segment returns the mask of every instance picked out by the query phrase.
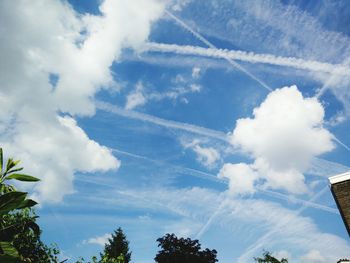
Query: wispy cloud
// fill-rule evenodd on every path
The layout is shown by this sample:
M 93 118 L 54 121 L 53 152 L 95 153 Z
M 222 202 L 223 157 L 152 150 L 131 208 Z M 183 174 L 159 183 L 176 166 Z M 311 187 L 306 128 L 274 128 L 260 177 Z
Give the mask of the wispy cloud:
M 196 139 L 189 143 L 183 142 L 182 145 L 183 145 L 185 149 L 190 149 L 194 151 L 196 153 L 198 161 L 209 169 L 214 167 L 218 160 L 220 160 L 221 156 L 219 152 L 219 151 L 212 147 L 206 147 L 202 145 L 201 144 L 200 140 Z
M 134 111 L 126 110 L 108 103 L 100 101 L 97 101 L 96 104 L 97 109 L 103 110 L 121 116 L 132 119 L 134 119 L 151 123 L 168 128 L 177 129 L 193 133 L 200 135 L 205 136 L 227 142 L 228 138 L 226 134 L 222 132 L 190 124 L 173 121 L 164 119 L 147 114 Z
M 128 152 L 113 148 L 109 149 L 118 155 L 123 155 L 138 159 L 141 159 L 151 163 L 169 168 L 176 174 L 182 174 L 191 176 L 199 178 L 210 181 L 214 183 L 228 185 L 228 181 L 223 178 L 219 178 L 214 174 L 191 168 L 176 165 L 166 162 L 160 160 L 156 160 L 145 156 Z M 267 190 L 262 188 L 257 188 L 257 191 L 267 196 L 269 196 L 279 200 L 286 201 L 289 203 L 303 205 L 315 209 L 335 214 L 339 214 L 338 210 L 328 206 L 298 198 L 292 195 L 286 194 L 279 192 L 271 190 Z M 89 176 L 80 175 L 76 180 L 106 187 L 110 187 L 114 188 L 113 184 L 105 179 L 96 178 L 92 178 Z M 329 163 L 329 170 L 331 166 Z M 319 161 L 322 162 L 322 160 Z
M 147 100 L 143 93 L 143 89 L 144 89 L 142 82 L 138 82 L 136 85 L 135 90 L 131 92 L 131 93 L 127 95 L 127 99 L 125 107 L 126 110 L 130 110 L 133 109 L 138 106 L 143 105 L 147 102 Z
M 200 75 L 200 69 L 196 67 L 192 68 L 192 73 L 190 77 L 179 74 L 171 80 L 170 88 L 162 92 L 156 91 L 150 88 L 141 81 L 141 80 L 136 83 L 135 88 L 127 95 L 126 100 L 125 109 L 130 110 L 134 109 L 139 106 L 142 106 L 149 102 L 158 102 L 167 99 L 175 102 L 178 100 L 183 103 L 189 103 L 188 98 L 187 100 L 186 95 L 201 92 L 202 88 L 203 87 L 196 82 Z
M 248 262 L 251 257 L 260 249 L 263 249 L 269 242 L 273 242 L 274 236 L 281 234 L 288 225 L 292 223 L 295 219 L 299 217 L 302 212 L 309 207 L 305 204 L 299 208 L 293 215 L 287 214 L 280 217 L 278 222 L 266 233 L 262 236 L 246 249 L 238 259 L 238 263 L 244 263 Z M 329 190 L 328 186 L 326 186 L 309 200 L 313 202 L 322 196 L 325 192 Z M 328 257 L 330 256 L 328 253 L 323 255 Z M 321 235 L 318 232 L 317 235 Z M 297 227 L 294 225 L 295 229 Z M 346 245 L 345 243 L 342 245 Z
M 179 18 L 170 12 L 166 10 L 165 9 L 165 13 L 170 17 L 177 23 L 182 27 L 187 30 L 203 43 L 209 47 L 216 50 L 216 46 L 213 44 L 199 33 L 197 32 L 189 26 L 183 21 Z M 240 64 L 229 58 L 225 58 L 232 66 L 238 69 L 260 84 L 263 88 L 269 91 L 272 91 L 272 88 L 267 85 L 264 81 L 260 79 L 242 66 Z
M 164 212 L 176 213 L 185 225 L 179 224 L 176 229 L 179 233 L 192 235 L 196 233 L 203 237 L 209 228 L 219 226 L 227 231 L 233 232 L 233 237 L 245 233 L 244 241 L 251 240 L 258 240 L 248 247 L 246 251 L 237 262 L 248 263 L 262 248 L 273 249 L 281 245 L 288 247 L 291 255 L 302 255 L 312 250 L 322 251 L 322 254 L 330 263 L 344 251 L 349 251 L 349 245 L 347 241 L 332 234 L 324 233 L 318 229 L 315 223 L 309 217 L 301 216 L 301 212 L 305 210 L 306 206 L 296 211 L 286 208 L 274 202 L 254 199 L 241 199 L 231 198 L 225 194 L 212 190 L 193 187 L 195 188 L 177 189 L 162 188 L 154 189 L 116 190 L 102 192 L 101 203 L 107 201 L 106 205 L 113 205 L 122 203 L 130 209 L 140 207 L 144 208 L 160 209 Z M 185 227 L 191 224 L 189 220 L 196 222 L 194 229 L 189 230 Z M 328 190 L 327 188 L 310 201 L 314 201 Z M 262 231 L 267 231 L 263 238 L 258 238 Z M 101 195 L 97 193 L 90 201 Z M 117 194 L 124 197 L 124 199 L 117 198 Z M 116 199 L 113 204 L 111 196 Z

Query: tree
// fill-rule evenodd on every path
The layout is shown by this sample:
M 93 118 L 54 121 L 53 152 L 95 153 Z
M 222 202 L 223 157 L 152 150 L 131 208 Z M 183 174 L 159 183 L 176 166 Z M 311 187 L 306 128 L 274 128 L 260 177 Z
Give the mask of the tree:
M 270 254 L 270 252 L 266 251 L 265 251 L 262 258 L 254 258 L 255 262 L 260 263 L 288 263 L 288 260 L 285 258 L 283 258 L 280 260 L 277 259 Z
M 112 235 L 112 236 L 108 241 L 108 242 L 105 246 L 103 255 L 102 253 L 101 255 L 101 259 L 102 258 L 101 262 L 108 262 L 109 259 L 110 260 L 114 260 L 115 262 L 128 263 L 129 263 L 131 259 L 131 253 L 129 250 L 129 242 L 126 238 L 126 236 L 121 228 L 119 227 Z M 102 261 L 103 259 L 108 261 L 106 261 Z
M 6 167 L 4 164 L 2 147 L 0 150 L 0 262 L 17 262 L 21 259 L 23 261 L 27 259 L 22 255 L 19 252 L 14 245 L 15 236 L 28 230 L 38 233 L 40 231 L 38 226 L 35 222 L 35 218 L 27 218 L 19 222 L 12 222 L 13 212 L 17 210 L 29 208 L 37 204 L 35 201 L 27 198 L 28 193 L 17 191 L 13 185 L 8 184 L 8 181 L 15 180 L 27 182 L 34 182 L 39 181 L 39 179 L 29 175 L 18 173 L 18 172 L 24 169 L 16 166 L 20 161 L 15 161 L 11 158 L 7 159 Z
M 14 186 L 7 182 L 14 180 L 29 182 L 37 182 L 39 179 L 29 175 L 17 173 L 24 169 L 16 167 L 19 162 L 9 158 L 5 167 L 3 160 L 3 152 L 0 147 L 0 262 L 35 262 L 39 263 L 54 262 L 58 262 L 57 256 L 59 252 L 56 246 L 47 247 L 40 239 L 41 232 L 39 227 L 36 223 L 37 217 L 32 207 L 38 203 L 27 198 L 27 193 L 17 191 Z
M 17 233 L 14 237 L 12 242 L 21 257 L 26 260 L 25 262 L 47 263 L 48 262 L 58 262 L 59 250 L 55 244 L 49 246 L 43 243 L 40 237 L 41 232 L 38 228 L 35 232 L 30 228 L 26 228 L 24 229 L 18 229 Z M 37 217 L 34 210 L 30 209 L 23 209 L 16 212 L 10 214 L 6 217 L 5 224 L 8 225 L 15 225 L 22 226 L 26 224 L 26 222 L 35 222 Z
M 198 240 L 192 240 L 189 238 L 178 238 L 173 234 L 167 234 L 161 238 L 157 239 L 158 245 L 161 249 L 155 257 L 155 261 L 159 263 L 213 263 L 217 262 L 217 252 L 215 249 L 210 251 L 207 247 L 205 250 L 201 250 L 201 246 Z

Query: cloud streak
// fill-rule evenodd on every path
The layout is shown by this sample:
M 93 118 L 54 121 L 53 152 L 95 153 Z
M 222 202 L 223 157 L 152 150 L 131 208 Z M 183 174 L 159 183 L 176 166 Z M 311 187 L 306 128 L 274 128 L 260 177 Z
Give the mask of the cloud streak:
M 190 55 L 213 58 L 246 62 L 253 63 L 258 63 L 274 65 L 299 69 L 330 74 L 341 75 L 345 76 L 350 74 L 350 67 L 340 64 L 333 64 L 310 60 L 306 60 L 298 58 L 277 56 L 268 54 L 259 54 L 237 50 L 218 49 L 214 47 L 206 48 L 195 46 L 171 44 L 167 44 L 150 42 L 150 43 L 145 44 L 144 50 L 154 52 L 173 53 L 183 55 Z
M 97 109 L 109 112 L 128 118 L 147 122 L 151 123 L 168 128 L 177 129 L 197 134 L 211 138 L 220 140 L 228 143 L 228 137 L 225 133 L 194 125 L 190 124 L 173 121 L 164 119 L 147 114 L 129 110 L 124 109 L 102 101 L 96 101 L 96 107 Z

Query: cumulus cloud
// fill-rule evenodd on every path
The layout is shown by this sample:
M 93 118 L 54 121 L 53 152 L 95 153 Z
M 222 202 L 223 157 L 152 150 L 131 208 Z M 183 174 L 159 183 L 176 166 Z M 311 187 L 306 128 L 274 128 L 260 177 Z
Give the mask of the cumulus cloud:
M 253 185 L 257 185 L 276 189 L 283 189 L 296 194 L 304 193 L 308 191 L 303 173 L 309 166 L 312 158 L 332 150 L 335 147 L 332 141 L 333 135 L 323 127 L 324 111 L 323 107 L 319 101 L 315 98 L 304 98 L 296 86 L 292 86 L 278 89 L 270 93 L 262 104 L 253 110 L 253 118 L 246 118 L 237 120 L 235 129 L 230 136 L 230 140 L 233 145 L 252 158 L 254 162 L 250 164 L 225 164 L 221 170 L 219 176 L 231 179 L 230 189 L 236 193 L 250 193 L 254 191 Z M 239 183 L 237 178 L 245 177 L 243 183 Z
M 93 244 L 101 246 L 104 246 L 112 236 L 110 236 L 112 235 L 107 233 L 105 234 L 104 235 L 91 238 L 90 238 L 87 240 L 83 240 L 82 244 Z
M 2 108 L 0 115 L 0 142 L 7 152 L 22 160 L 27 172 L 41 178 L 42 182 L 36 186 L 36 196 L 42 201 L 60 202 L 64 195 L 74 192 L 72 183 L 76 171 L 86 172 L 105 171 L 118 168 L 120 163 L 107 148 L 90 139 L 74 120 L 75 116 L 92 116 L 95 112 L 94 95 L 102 89 L 114 88 L 116 84 L 110 71 L 111 64 L 119 58 L 123 48 L 139 48 L 149 35 L 151 23 L 161 15 L 165 4 L 156 0 L 140 0 L 134 1 L 120 0 L 114 1 L 108 0 L 102 1 L 100 7 L 101 15 L 79 14 L 65 1 L 36 1 L 28 3 L 24 0 L 15 2 L 6 0 L 0 3 L 0 43 L 1 61 L 0 80 L 2 84 L 0 90 L 0 101 Z M 52 76 L 57 80 L 52 82 Z
M 45 198 L 45 201 L 54 202 L 62 199 L 65 194 L 73 193 L 72 179 L 75 171 L 87 172 L 104 171 L 111 169 L 117 169 L 120 165 L 120 161 L 115 158 L 109 149 L 88 138 L 84 131 L 79 127 L 73 118 L 65 116 L 66 117 L 58 117 L 54 120 L 45 123 L 45 128 L 42 127 L 43 123 L 24 123 L 17 126 L 18 130 L 26 132 L 21 132 L 11 140 L 2 143 L 6 149 L 10 149 L 10 154 L 14 156 L 20 156 L 24 166 L 28 171 L 41 178 L 42 181 L 36 186 L 37 193 L 36 196 L 41 200 Z
M 219 178 L 229 178 L 229 188 L 237 194 L 251 194 L 255 192 L 254 182 L 258 179 L 258 173 L 252 169 L 249 165 L 244 163 L 240 163 L 236 164 L 226 163 L 221 169 L 219 173 Z

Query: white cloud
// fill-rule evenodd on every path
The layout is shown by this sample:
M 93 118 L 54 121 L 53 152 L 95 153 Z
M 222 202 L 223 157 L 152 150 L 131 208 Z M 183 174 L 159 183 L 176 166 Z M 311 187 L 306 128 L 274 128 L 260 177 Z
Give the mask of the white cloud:
M 135 107 L 144 105 L 147 101 L 146 97 L 143 94 L 143 90 L 144 88 L 142 82 L 138 82 L 134 91 L 130 93 L 127 97 L 127 101 L 125 107 L 125 109 L 130 110 L 135 108 Z
M 301 263 L 324 263 L 328 262 L 324 256 L 322 255 L 320 251 L 316 250 L 310 250 L 308 253 L 301 257 Z
M 262 184 L 262 186 L 277 189 L 284 189 L 293 193 L 304 193 L 308 190 L 305 184 L 303 172 L 309 167 L 312 158 L 329 151 L 333 149 L 332 134 L 322 126 L 324 115 L 324 110 L 321 104 L 314 98 L 304 98 L 295 86 L 278 89 L 270 93 L 262 104 L 253 111 L 254 117 L 237 120 L 235 129 L 230 136 L 230 140 L 233 145 L 249 156 L 254 159 L 254 163 L 245 165 L 239 164 L 235 164 L 225 165 L 219 175 L 230 178 L 241 177 L 238 173 L 243 171 L 251 181 L 251 183 L 241 184 L 237 189 L 231 182 L 230 189 L 234 192 L 244 193 L 244 186 L 246 186 L 246 192 L 252 192 L 252 184 Z
M 325 94 L 327 90 L 330 90 L 333 94 L 343 106 L 343 109 L 332 116 L 332 117 L 328 122 L 328 124 L 335 126 L 345 121 L 349 118 L 350 114 L 350 91 L 349 87 L 350 83 L 350 79 L 349 74 L 345 75 L 339 75 L 337 70 L 335 70 L 330 74 L 315 74 L 313 75 L 315 79 L 323 83 L 323 85 L 317 92 L 316 96 L 320 98 Z M 349 67 L 350 63 L 350 54 L 349 57 L 342 65 Z
M 212 167 L 214 165 L 216 161 L 220 159 L 220 155 L 218 152 L 218 151 L 211 147 L 206 148 L 199 145 L 195 145 L 193 148 L 193 151 L 198 155 L 197 157 L 198 161 L 208 167 Z
M 192 72 L 192 78 L 197 79 L 200 77 L 201 69 L 202 68 L 197 67 L 193 67 Z
M 292 259 L 291 261 L 291 255 L 288 251 L 284 250 L 280 250 L 282 251 L 278 251 L 274 253 L 273 254 L 274 257 L 281 260 L 283 258 L 288 259 L 291 263 Z
M 239 194 L 251 194 L 255 192 L 254 182 L 258 179 L 258 173 L 255 171 L 248 165 L 244 163 L 235 164 L 227 163 L 221 169 L 219 173 L 219 178 L 225 178 L 229 179 L 229 187 L 234 193 Z
M 135 89 L 128 94 L 126 99 L 125 110 L 131 110 L 139 106 L 145 105 L 148 102 L 155 101 L 157 102 L 166 99 L 172 100 L 174 103 L 178 98 L 183 103 L 188 104 L 189 102 L 185 95 L 193 93 L 199 93 L 202 88 L 199 84 L 193 83 L 187 78 L 184 76 L 179 74 L 174 78 L 173 77 L 172 82 L 175 86 L 170 88 L 166 91 L 162 92 L 154 91 L 148 91 L 142 81 L 140 81 L 136 84 Z
M 112 236 L 112 235 L 107 233 L 105 234 L 104 235 L 91 238 L 90 238 L 87 240 L 83 240 L 82 244 L 93 244 L 101 246 L 104 246 Z
M 41 183 L 36 186 L 36 195 L 42 201 L 58 202 L 66 195 L 73 192 L 74 172 L 86 172 L 105 171 L 118 168 L 120 163 L 107 148 L 90 139 L 70 116 L 92 116 L 95 111 L 94 96 L 101 88 L 114 88 L 116 84 L 110 72 L 110 66 L 119 57 L 123 47 L 138 49 L 149 35 L 151 23 L 161 15 L 165 4 L 156 0 L 149 1 L 145 0 L 130 1 L 122 0 L 115 1 L 107 0 L 102 2 L 100 8 L 101 16 L 77 14 L 66 1 L 35 1 L 28 4 L 25 0 L 15 2 L 6 0 L 0 2 L 0 50 L 1 54 L 0 77 L 1 84 L 0 97 L 2 108 L 0 115 L 0 142 L 6 152 L 22 160 L 27 172 L 41 178 Z M 49 83 L 50 73 L 57 76 L 57 84 L 53 86 Z
M 73 193 L 73 175 L 75 171 L 88 172 L 105 171 L 119 168 L 121 162 L 112 155 L 109 149 L 88 138 L 84 131 L 78 127 L 76 121 L 69 117 L 59 117 L 55 120 L 51 120 L 45 123 L 45 128 L 42 128 L 42 122 L 38 123 L 25 123 L 17 125 L 17 130 L 22 131 L 12 139 L 7 141 L 1 142 L 5 149 L 10 149 L 9 154 L 20 158 L 25 169 L 37 177 L 41 178 L 41 182 L 36 185 L 36 197 L 41 200 L 47 202 L 53 202 L 61 200 L 65 194 Z
M 182 11 L 184 7 L 185 7 L 190 3 L 191 3 L 192 0 L 173 0 L 172 3 L 172 7 L 171 5 L 172 10 L 177 11 Z
M 209 168 L 213 168 L 218 160 L 220 160 L 220 154 L 217 150 L 212 147 L 204 147 L 200 145 L 200 141 L 198 140 L 194 140 L 190 143 L 183 143 L 184 148 L 189 148 L 194 151 L 197 155 L 197 160 L 203 165 Z
M 164 226 L 163 234 L 170 233 L 174 233 L 177 237 L 181 238 L 180 237 L 184 238 L 193 237 L 195 233 L 199 230 L 201 226 L 200 222 L 196 222 L 195 220 L 185 219 L 178 220 L 178 218 L 176 221 L 168 224 Z

